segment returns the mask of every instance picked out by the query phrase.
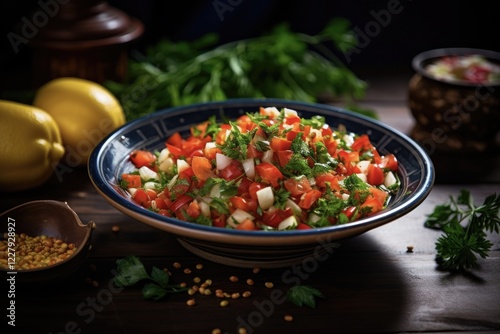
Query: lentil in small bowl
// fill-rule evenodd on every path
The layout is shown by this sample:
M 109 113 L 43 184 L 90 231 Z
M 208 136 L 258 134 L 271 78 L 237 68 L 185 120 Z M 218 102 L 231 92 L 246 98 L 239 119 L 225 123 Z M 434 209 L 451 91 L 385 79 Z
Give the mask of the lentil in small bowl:
M 74 211 L 64 202 L 49 200 L 39 200 L 25 203 L 3 212 L 0 216 L 2 223 L 0 227 L 0 267 L 2 274 L 16 277 L 16 281 L 31 282 L 46 282 L 61 279 L 74 273 L 82 264 L 90 247 L 93 222 L 84 225 Z

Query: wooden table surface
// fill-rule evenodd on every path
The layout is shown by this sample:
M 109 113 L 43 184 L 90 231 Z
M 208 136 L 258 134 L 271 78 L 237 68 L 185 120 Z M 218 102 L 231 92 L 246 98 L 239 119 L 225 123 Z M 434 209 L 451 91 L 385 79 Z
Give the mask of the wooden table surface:
M 496 234 L 489 237 L 494 244 L 488 258 L 480 260 L 480 267 L 467 275 L 441 271 L 436 268 L 434 243 L 442 233 L 423 227 L 425 218 L 437 204 L 444 203 L 450 195 L 457 195 L 460 189 L 469 189 L 477 201 L 482 201 L 487 195 L 500 190 L 500 179 L 495 175 L 475 181 L 470 177 L 451 183 L 436 183 L 427 199 L 414 211 L 393 222 L 346 241 L 326 260 L 313 270 L 306 271 L 295 268 L 267 269 L 254 274 L 251 269 L 235 268 L 213 263 L 193 255 L 181 247 L 173 236 L 135 221 L 113 208 L 96 192 L 88 178 L 86 169 L 80 168 L 65 176 L 62 182 L 53 179 L 38 189 L 12 194 L 1 193 L 0 212 L 29 200 L 46 199 L 65 201 L 80 217 L 83 222 L 95 221 L 96 225 L 89 258 L 79 271 L 63 281 L 47 285 L 17 283 L 15 292 L 16 328 L 9 327 L 9 332 L 40 333 L 209 333 L 217 327 L 224 333 L 237 333 L 240 326 L 247 327 L 247 333 L 418 332 L 500 332 L 500 237 Z M 186 301 L 192 297 L 185 293 L 170 296 L 160 301 L 143 300 L 140 285 L 118 290 L 111 284 L 116 260 L 127 255 L 138 255 L 149 269 L 153 266 L 170 269 L 174 282 L 192 284 L 195 277 L 213 280 L 212 290 L 220 288 L 230 292 L 252 291 L 251 298 L 231 299 L 228 307 L 220 307 L 218 297 L 196 295 L 196 306 L 187 306 Z M 375 110 L 383 121 L 408 134 L 414 121 L 406 106 L 407 72 L 386 76 L 367 76 L 370 88 L 363 104 Z M 281 277 L 291 271 L 295 279 L 324 293 L 325 299 L 318 299 L 316 309 L 301 307 L 272 298 L 271 293 L 285 293 L 291 284 Z M 239 276 L 239 282 L 233 283 L 228 278 L 233 275 Z M 256 284 L 249 286 L 244 282 L 251 277 Z M 180 262 L 182 269 L 174 269 L 173 262 Z M 2 282 L 2 295 L 7 294 L 7 286 Z M 266 288 L 264 282 L 273 282 L 273 289 Z M 284 315 L 293 315 L 293 321 L 285 321 Z M 191 268 L 191 274 L 184 274 L 183 268 Z M 413 246 L 413 252 L 407 252 L 407 246 Z M 121 229 L 117 232 L 112 231 L 113 225 Z M 5 301 L 2 312 L 7 313 Z M 195 268 L 202 263 L 203 269 Z

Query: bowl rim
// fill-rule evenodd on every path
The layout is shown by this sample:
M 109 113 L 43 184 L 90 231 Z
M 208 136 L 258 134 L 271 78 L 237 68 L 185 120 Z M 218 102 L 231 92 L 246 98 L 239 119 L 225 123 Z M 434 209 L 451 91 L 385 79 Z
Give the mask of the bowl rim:
M 140 117 L 125 124 L 111 133 L 96 145 L 89 158 L 87 166 L 90 179 L 99 194 L 115 208 L 129 216 L 144 223 L 139 218 L 146 216 L 150 221 L 146 224 L 174 234 L 180 237 L 192 238 L 193 231 L 206 238 L 210 237 L 212 241 L 228 244 L 227 236 L 231 236 L 231 242 L 252 245 L 272 246 L 277 245 L 290 245 L 289 240 L 300 237 L 299 243 L 315 243 L 320 238 L 334 232 L 340 232 L 349 230 L 350 234 L 365 231 L 368 224 L 373 228 L 394 220 L 406 214 L 415 208 L 425 199 L 432 189 L 435 177 L 432 161 L 423 148 L 406 135 L 378 120 L 339 107 L 323 104 L 276 98 L 236 98 L 223 101 L 208 102 L 161 109 L 154 113 Z M 197 108 L 216 108 L 245 106 L 249 107 L 256 105 L 282 105 L 294 109 L 301 108 L 320 109 L 334 113 L 346 114 L 351 118 L 377 126 L 400 138 L 411 150 L 421 163 L 422 175 L 419 186 L 409 199 L 388 211 L 383 211 L 373 216 L 343 225 L 336 225 L 306 230 L 278 231 L 245 231 L 200 225 L 162 216 L 156 213 L 146 210 L 119 194 L 109 182 L 105 180 L 102 173 L 98 168 L 103 155 L 103 148 L 115 139 L 120 137 L 125 130 L 146 123 L 160 113 L 165 114 L 176 113 Z
M 413 57 L 411 64 L 413 69 L 418 73 L 428 79 L 441 83 L 449 84 L 449 85 L 473 88 L 478 87 L 485 87 L 500 86 L 500 82 L 486 83 L 471 83 L 463 81 L 456 81 L 443 79 L 439 79 L 429 74 L 425 69 L 423 65 L 430 60 L 452 55 L 462 56 L 474 54 L 481 55 L 489 59 L 493 59 L 500 63 L 500 52 L 486 49 L 461 47 L 448 47 L 446 48 L 439 48 L 425 51 L 420 53 Z

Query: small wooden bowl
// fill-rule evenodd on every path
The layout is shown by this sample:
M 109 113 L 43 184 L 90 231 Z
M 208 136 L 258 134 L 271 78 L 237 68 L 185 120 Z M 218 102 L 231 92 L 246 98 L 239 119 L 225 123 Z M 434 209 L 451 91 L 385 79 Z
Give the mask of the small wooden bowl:
M 85 259 L 91 244 L 91 236 L 94 225 L 92 221 L 85 225 L 81 221 L 75 212 L 64 202 L 49 200 L 39 200 L 25 203 L 10 209 L 4 212 L 0 215 L 0 235 L 2 239 L 8 239 L 6 233 L 25 234 L 32 237 L 43 235 L 60 239 L 65 242 L 75 244 L 77 248 L 76 252 L 70 257 L 51 266 L 40 268 L 17 270 L 9 270 L 5 268 L 0 268 L 2 274 L 11 277 L 15 277 L 16 281 L 29 282 L 48 282 L 64 278 L 75 272 L 82 264 Z

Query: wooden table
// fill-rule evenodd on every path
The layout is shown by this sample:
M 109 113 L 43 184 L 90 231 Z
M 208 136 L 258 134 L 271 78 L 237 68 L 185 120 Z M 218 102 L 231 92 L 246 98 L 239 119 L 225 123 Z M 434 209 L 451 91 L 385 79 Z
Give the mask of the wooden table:
M 500 332 L 500 238 L 497 234 L 489 236 L 494 245 L 487 259 L 480 260 L 480 268 L 467 275 L 444 272 L 436 269 L 434 244 L 441 232 L 423 227 L 425 217 L 437 205 L 464 188 L 470 190 L 476 200 L 481 201 L 489 194 L 500 191 L 500 179 L 493 175 L 486 181 L 472 181 L 471 177 L 462 183 L 436 184 L 424 203 L 407 215 L 391 223 L 346 241 L 325 261 L 316 268 L 295 267 L 263 270 L 254 274 L 251 269 L 231 268 L 196 257 L 181 247 L 173 236 L 137 222 L 119 212 L 101 198 L 90 183 L 85 169 L 77 169 L 64 177 L 62 182 L 53 179 L 39 189 L 13 194 L 1 194 L 0 212 L 29 200 L 46 199 L 65 201 L 77 212 L 83 222 L 94 221 L 97 226 L 94 232 L 90 257 L 79 271 L 64 281 L 48 285 L 16 285 L 16 332 L 37 333 L 209 333 L 217 327 L 224 333 L 238 333 L 238 327 L 245 326 L 248 333 L 363 332 Z M 128 255 L 138 255 L 149 269 L 153 266 L 170 269 L 174 282 L 192 284 L 195 277 L 213 280 L 212 290 L 219 288 L 229 292 L 251 291 L 251 298 L 230 299 L 229 307 L 220 307 L 220 299 L 213 294 L 209 296 L 195 295 L 196 306 L 187 306 L 186 301 L 193 297 L 184 292 L 156 302 L 142 299 L 141 285 L 118 290 L 111 284 L 116 260 Z M 408 73 L 400 72 L 394 75 L 366 77 L 371 87 L 363 104 L 375 110 L 383 121 L 408 134 L 414 122 L 405 104 Z M 297 282 L 317 288 L 326 298 L 317 300 L 317 308 L 298 307 L 277 297 Z M 240 278 L 236 284 L 230 281 L 232 274 Z M 251 277 L 255 284 L 250 287 L 245 281 Z M 274 288 L 267 288 L 264 282 L 273 282 Z M 285 321 L 285 315 L 293 315 L 293 321 Z M 7 288 L 2 281 L 2 295 L 6 294 Z M 181 263 L 182 269 L 173 268 L 175 262 Z M 184 274 L 184 268 L 191 268 L 191 274 Z M 118 232 L 111 231 L 114 226 L 120 227 Z M 414 247 L 412 252 L 407 251 L 408 246 Z M 195 268 L 202 263 L 203 269 Z

